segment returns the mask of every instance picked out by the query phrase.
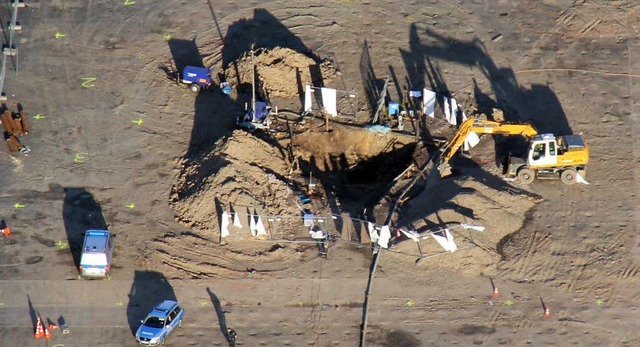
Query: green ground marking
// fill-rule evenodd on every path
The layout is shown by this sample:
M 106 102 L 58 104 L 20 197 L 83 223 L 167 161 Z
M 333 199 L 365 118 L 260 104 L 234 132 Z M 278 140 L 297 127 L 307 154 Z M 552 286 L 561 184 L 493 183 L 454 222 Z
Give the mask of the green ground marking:
M 40 114 L 35 114 L 33 118 L 37 120 L 38 120 L 46 118 L 46 117 Z
M 18 203 L 16 203 L 12 206 L 17 209 L 20 208 L 24 208 L 25 206 L 25 205 Z
M 60 241 L 56 241 L 55 245 L 60 249 L 63 249 L 68 248 L 68 243 Z
M 131 5 L 135 4 L 135 1 L 127 0 L 125 0 L 124 3 L 125 6 Z
M 82 87 L 89 88 L 96 86 L 92 83 L 97 80 L 97 78 L 91 77 L 83 77 L 85 78 L 80 78 L 83 80 Z
M 135 124 L 139 125 L 143 124 L 143 120 L 144 119 L 140 118 L 136 120 L 132 120 L 132 123 L 136 123 Z
M 412 300 L 407 300 L 405 304 L 405 306 L 410 307 L 411 307 L 415 306 L 415 302 Z
M 131 209 L 135 208 L 135 204 L 131 203 L 128 204 L 124 206 L 128 208 Z
M 201 307 L 205 307 L 210 305 L 210 303 L 206 301 L 200 301 L 200 303 Z
M 506 300 L 504 303 L 505 305 L 509 305 L 509 306 L 514 304 L 514 302 L 510 300 Z
M 66 36 L 64 35 L 66 34 L 59 33 L 61 32 L 56 32 L 55 34 L 55 38 L 58 39 Z
M 116 305 L 121 307 L 124 306 L 124 303 L 120 301 L 121 302 L 117 302 Z
M 65 345 L 63 344 L 56 344 L 51 347 L 65 347 Z
M 596 304 L 600 306 L 604 304 L 604 301 L 599 299 L 596 301 Z
M 84 163 L 86 159 L 86 156 L 88 156 L 88 153 L 84 152 L 78 152 L 80 153 L 76 153 L 74 158 L 74 162 L 79 163 Z
M 164 37 L 164 39 L 168 41 L 169 40 L 172 38 L 170 34 L 165 34 Z

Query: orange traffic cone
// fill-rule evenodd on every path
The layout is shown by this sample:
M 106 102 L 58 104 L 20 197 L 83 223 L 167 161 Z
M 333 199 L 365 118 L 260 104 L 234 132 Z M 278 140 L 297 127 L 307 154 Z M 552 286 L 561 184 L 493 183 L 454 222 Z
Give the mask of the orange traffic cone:
M 499 296 L 500 295 L 497 287 L 494 287 L 494 289 L 492 294 L 495 298 L 495 296 Z
M 44 331 L 44 335 L 45 339 L 50 339 L 51 337 L 51 335 L 48 328 L 44 326 L 44 323 L 43 325 Z
M 549 308 L 545 308 L 545 311 L 544 316 L 546 317 L 550 317 L 550 313 Z
M 43 329 L 44 327 L 41 320 L 39 316 L 38 315 L 37 320 L 35 332 L 35 335 L 34 335 L 36 339 L 39 339 L 45 336 L 44 330 Z
M 52 331 L 58 328 L 58 326 L 52 322 L 49 322 L 49 327 L 47 328 L 51 331 Z

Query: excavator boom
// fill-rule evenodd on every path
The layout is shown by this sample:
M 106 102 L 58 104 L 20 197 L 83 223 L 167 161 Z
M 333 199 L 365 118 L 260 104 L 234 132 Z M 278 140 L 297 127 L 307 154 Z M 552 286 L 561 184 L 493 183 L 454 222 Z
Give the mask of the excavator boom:
M 467 118 L 460 126 L 457 132 L 452 139 L 445 144 L 441 151 L 441 164 L 446 164 L 455 154 L 464 143 L 470 133 L 485 134 L 514 135 L 520 135 L 531 138 L 538 134 L 537 130 L 532 125 L 525 123 L 520 124 L 506 123 L 502 123 L 493 121 L 476 119 L 477 118 Z

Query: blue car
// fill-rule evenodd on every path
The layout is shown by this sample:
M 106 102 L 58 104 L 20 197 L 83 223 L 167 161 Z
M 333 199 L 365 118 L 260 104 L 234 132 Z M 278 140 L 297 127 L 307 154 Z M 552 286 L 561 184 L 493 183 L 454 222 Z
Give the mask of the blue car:
M 166 300 L 154 307 L 150 314 L 145 319 L 141 321 L 142 325 L 138 329 L 136 335 L 137 342 L 142 345 L 155 346 L 161 343 L 164 344 L 165 340 L 171 331 L 176 327 L 182 326 L 184 311 L 180 305 L 175 301 L 170 300 Z

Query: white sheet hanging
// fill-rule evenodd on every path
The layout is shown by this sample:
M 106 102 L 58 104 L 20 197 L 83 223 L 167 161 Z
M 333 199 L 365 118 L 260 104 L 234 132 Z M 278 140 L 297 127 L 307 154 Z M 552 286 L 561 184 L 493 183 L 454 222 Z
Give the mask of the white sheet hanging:
M 253 237 L 257 236 L 257 231 L 255 218 L 254 214 L 250 214 L 249 216 L 250 220 L 250 230 Z
M 470 132 L 465 139 L 463 143 L 463 149 L 466 151 L 474 147 L 479 143 L 480 139 L 476 132 Z
M 372 222 L 368 222 L 368 225 L 367 223 L 370 239 L 372 243 L 377 243 L 379 237 L 374 225 Z
M 457 101 L 453 98 L 447 101 L 449 102 L 445 101 L 445 114 L 448 122 L 452 125 L 457 125 L 457 108 L 458 110 Z M 449 106 L 449 110 L 446 110 L 447 106 Z M 444 99 L 447 100 L 447 98 Z
M 308 112 L 312 110 L 312 90 L 311 85 L 306 85 L 305 91 L 304 108 L 304 112 Z
M 238 228 L 242 228 L 242 224 L 241 223 L 239 214 L 236 212 L 234 212 L 233 215 L 233 225 Z
M 443 108 L 445 116 L 445 119 L 450 123 L 451 123 L 450 118 L 451 120 L 451 110 L 450 105 L 449 98 L 445 97 L 443 97 Z
M 336 89 L 330 88 L 321 88 L 322 102 L 326 112 L 335 117 L 338 115 L 337 110 L 337 94 Z
M 402 229 L 399 230 L 407 237 L 415 241 L 415 242 L 419 242 L 419 235 L 416 231 L 412 230 L 406 231 Z
M 260 236 L 267 235 L 267 233 L 265 227 L 261 218 L 260 215 L 257 215 L 256 232 L 256 236 Z
M 434 118 L 435 113 L 436 93 L 432 91 L 425 88 L 423 91 L 423 113 L 429 117 Z
M 388 248 L 388 243 L 391 237 L 390 229 L 388 225 L 383 225 L 380 230 L 380 235 L 377 244 L 383 248 Z
M 449 230 L 450 229 L 445 229 L 444 232 L 440 232 L 438 233 L 432 232 L 431 234 L 434 239 L 442 246 L 445 251 L 454 252 L 457 250 L 457 247 Z
M 230 234 L 228 228 L 228 227 L 230 223 L 230 217 L 229 213 L 225 211 L 225 212 L 222 213 L 221 218 L 221 237 L 224 238 L 229 236 Z

